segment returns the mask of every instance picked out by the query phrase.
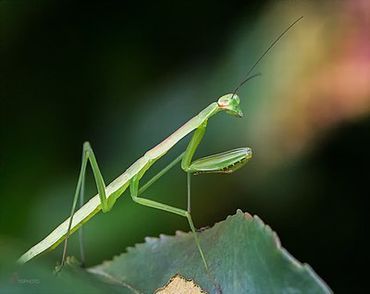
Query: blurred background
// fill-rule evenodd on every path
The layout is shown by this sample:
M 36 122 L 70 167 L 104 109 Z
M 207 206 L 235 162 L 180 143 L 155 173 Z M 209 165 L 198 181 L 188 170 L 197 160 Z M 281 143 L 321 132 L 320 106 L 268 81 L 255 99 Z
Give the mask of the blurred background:
M 278 34 L 302 14 L 305 18 L 284 37 L 256 69 L 262 76 L 247 83 L 239 92 L 245 117 L 238 119 L 222 114 L 211 119 L 196 157 L 242 146 L 252 147 L 255 155 L 248 165 L 232 175 L 204 175 L 193 178 L 193 216 L 197 227 L 209 226 L 239 209 L 259 216 L 277 232 L 284 247 L 301 262 L 308 262 L 337 294 L 366 290 L 367 275 L 364 270 L 370 261 L 368 228 L 370 159 L 370 1 L 261 1 L 229 2 L 199 1 L 171 4 L 159 1 L 148 4 L 119 1 L 0 1 L 1 37 L 0 152 L 0 245 L 23 252 L 42 239 L 69 214 L 80 165 L 82 145 L 86 139 L 91 142 L 106 183 L 120 175 L 131 163 L 220 96 L 233 90 L 244 77 L 249 68 Z M 85 225 L 87 265 L 98 264 L 149 236 L 172 234 L 177 230 L 188 231 L 187 223 L 181 217 L 136 205 L 125 192 L 109 214 L 99 214 Z M 186 176 L 177 166 L 146 192 L 147 197 L 179 207 L 186 207 Z M 152 168 L 145 179 L 157 172 L 187 147 L 188 137 Z M 62 248 L 58 249 L 38 259 L 53 265 L 60 259 Z M 88 170 L 88 195 L 95 195 L 94 181 Z M 70 254 L 78 255 L 77 238 L 72 236 Z

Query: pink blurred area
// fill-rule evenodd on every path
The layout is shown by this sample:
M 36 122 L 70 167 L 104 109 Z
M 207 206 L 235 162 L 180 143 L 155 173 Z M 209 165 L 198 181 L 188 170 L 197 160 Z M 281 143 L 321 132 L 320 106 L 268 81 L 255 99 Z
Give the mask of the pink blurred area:
M 267 111 L 270 117 L 265 125 L 272 125 L 263 130 L 264 137 L 260 139 L 260 145 L 273 146 L 277 152 L 270 152 L 268 160 L 273 162 L 280 161 L 274 154 L 279 154 L 278 158 L 283 158 L 282 154 L 293 157 L 314 147 L 320 137 L 342 123 L 359 119 L 370 114 L 370 1 L 337 1 L 324 13 L 320 11 L 321 7 L 318 2 L 303 11 L 304 19 L 295 29 L 299 35 L 304 36 L 296 50 L 286 49 L 289 53 L 282 53 L 276 58 L 282 58 L 292 67 L 298 68 L 296 75 L 290 76 L 284 86 L 277 85 L 274 90 L 277 94 L 269 106 Z M 292 55 L 295 59 L 294 66 L 289 64 L 292 60 Z M 298 9 L 295 14 L 301 13 L 302 9 Z
M 310 81 L 311 92 L 316 99 L 320 99 L 323 103 L 312 103 L 311 108 L 315 120 L 319 126 L 328 127 L 342 120 L 349 119 L 368 113 L 370 104 L 370 1 L 348 1 L 343 5 L 343 9 L 346 13 L 341 14 L 336 21 L 337 28 L 342 32 L 332 45 L 337 50 L 333 56 L 322 69 L 319 74 Z

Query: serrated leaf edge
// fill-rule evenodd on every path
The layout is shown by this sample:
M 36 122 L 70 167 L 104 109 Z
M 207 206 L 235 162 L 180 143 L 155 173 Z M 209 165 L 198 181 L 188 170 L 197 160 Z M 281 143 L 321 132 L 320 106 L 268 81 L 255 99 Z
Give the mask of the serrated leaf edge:
M 243 212 L 241 209 L 237 209 L 236 214 L 227 216 L 226 219 L 217 222 L 212 226 L 203 231 L 197 232 L 200 234 L 215 227 L 220 225 L 227 220 L 236 216 L 241 215 L 248 221 L 256 223 L 259 227 L 260 225 L 266 233 L 271 235 L 278 251 L 295 266 L 297 270 L 308 273 L 323 289 L 327 290 L 327 293 L 333 293 L 329 286 L 325 283 L 307 263 L 301 263 L 295 258 L 283 247 L 282 248 L 281 242 L 276 232 L 272 230 L 270 226 L 265 224 L 260 217 L 256 215 L 252 215 L 247 212 Z M 133 251 L 138 250 L 147 244 L 158 242 L 164 242 L 170 239 L 175 238 L 179 236 L 192 238 L 191 232 L 185 232 L 177 230 L 174 235 L 159 234 L 159 237 L 145 237 L 144 242 L 142 243 L 138 243 L 132 246 L 126 248 L 126 252 L 116 255 L 110 260 L 104 260 L 101 264 L 88 269 L 89 272 L 95 273 L 104 272 L 103 269 L 107 267 L 117 259 L 125 256 Z

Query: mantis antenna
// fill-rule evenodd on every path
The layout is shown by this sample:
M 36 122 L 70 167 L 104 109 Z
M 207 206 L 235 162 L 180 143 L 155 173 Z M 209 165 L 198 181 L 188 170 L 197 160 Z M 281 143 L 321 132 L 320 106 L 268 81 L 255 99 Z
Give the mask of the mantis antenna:
M 252 66 L 249 70 L 246 75 L 246 77 L 235 89 L 232 93 L 232 96 L 234 96 L 237 92 L 245 83 L 253 78 L 261 75 L 260 73 L 250 76 L 249 76 L 251 73 L 259 63 L 284 35 L 296 24 L 302 19 L 303 19 L 303 16 L 302 16 L 297 19 L 282 32 L 270 45 L 257 60 Z

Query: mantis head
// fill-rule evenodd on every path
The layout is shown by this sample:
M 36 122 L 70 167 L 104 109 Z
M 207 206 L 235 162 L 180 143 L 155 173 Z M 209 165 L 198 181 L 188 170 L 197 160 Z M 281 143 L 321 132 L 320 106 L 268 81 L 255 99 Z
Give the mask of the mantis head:
M 239 105 L 240 104 L 240 100 L 238 95 L 234 93 L 235 94 L 228 94 L 224 95 L 218 99 L 218 105 L 221 110 L 225 110 L 228 114 L 230 114 L 234 116 L 241 117 L 243 116 L 243 113 Z

